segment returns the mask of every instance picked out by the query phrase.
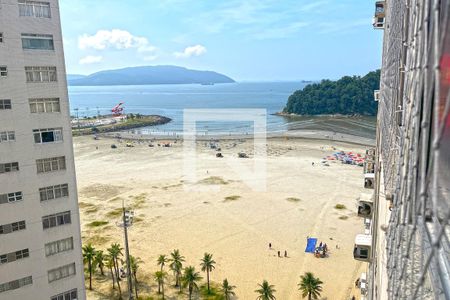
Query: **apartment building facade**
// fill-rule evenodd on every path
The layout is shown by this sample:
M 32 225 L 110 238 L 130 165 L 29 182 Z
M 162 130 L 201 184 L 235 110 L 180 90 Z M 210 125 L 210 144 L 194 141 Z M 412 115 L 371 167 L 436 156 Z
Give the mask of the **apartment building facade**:
M 38 299 L 61 300 L 85 299 L 84 279 L 81 249 L 81 237 L 68 99 L 63 47 L 58 4 L 57 0 L 30 1 L 26 0 L 0 0 L 0 299 Z

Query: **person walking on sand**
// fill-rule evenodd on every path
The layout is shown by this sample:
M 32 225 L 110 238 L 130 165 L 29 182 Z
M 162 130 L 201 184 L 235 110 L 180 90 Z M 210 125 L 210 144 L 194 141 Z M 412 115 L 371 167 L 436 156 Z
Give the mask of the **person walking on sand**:
M 273 248 L 272 247 L 272 245 L 269 241 L 269 249 Z
M 287 250 L 285 250 L 284 255 L 284 257 L 287 257 Z
M 280 252 L 279 250 L 278 253 L 278 257 L 281 257 Z

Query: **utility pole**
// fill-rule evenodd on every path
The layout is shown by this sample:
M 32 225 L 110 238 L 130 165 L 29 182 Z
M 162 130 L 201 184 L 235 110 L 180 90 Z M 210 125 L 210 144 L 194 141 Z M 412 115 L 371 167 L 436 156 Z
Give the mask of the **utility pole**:
M 78 133 L 80 133 L 80 128 L 79 113 L 79 108 L 76 108 L 74 109 L 76 112 L 77 121 Z
M 129 251 L 128 240 L 127 228 L 131 226 L 132 224 L 134 213 L 130 211 L 125 211 L 124 201 L 122 201 L 122 208 L 123 212 L 122 217 L 122 223 L 117 223 L 115 224 L 119 227 L 123 227 L 124 231 L 125 249 L 126 260 L 127 270 L 127 278 L 128 288 L 129 298 L 130 300 L 134 299 L 133 292 L 131 272 L 130 259 Z

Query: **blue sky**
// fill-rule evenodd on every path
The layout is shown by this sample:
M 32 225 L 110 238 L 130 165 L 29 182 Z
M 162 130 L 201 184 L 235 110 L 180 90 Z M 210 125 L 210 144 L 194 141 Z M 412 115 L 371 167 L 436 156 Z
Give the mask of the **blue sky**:
M 238 81 L 260 81 L 338 78 L 344 75 L 362 75 L 379 67 L 381 63 L 382 32 L 371 29 L 371 20 L 374 10 L 374 1 L 348 0 L 194 0 L 60 0 L 60 4 L 67 69 L 70 74 L 89 74 L 97 71 L 131 66 L 154 65 L 177 65 L 195 69 L 218 71 L 227 75 Z

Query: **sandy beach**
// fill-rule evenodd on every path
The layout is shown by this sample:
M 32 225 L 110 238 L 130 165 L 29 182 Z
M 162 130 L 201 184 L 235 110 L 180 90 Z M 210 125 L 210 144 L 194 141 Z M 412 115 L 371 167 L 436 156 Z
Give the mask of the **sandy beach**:
M 75 153 L 83 242 L 91 242 L 96 249 L 106 249 L 113 242 L 123 243 L 122 230 L 117 227 L 122 201 L 136 213 L 135 223 L 129 231 L 130 253 L 143 260 L 138 275 L 143 283 L 142 293 L 156 298 L 157 285 L 151 276 L 158 268 L 155 261 L 160 254 L 168 254 L 176 248 L 186 257 L 186 265 L 193 265 L 200 271 L 199 262 L 205 252 L 211 252 L 217 264 L 211 275 L 212 282 L 221 283 L 225 277 L 235 286 L 238 299 L 254 299 L 256 286 L 265 279 L 275 286 L 277 299 L 300 299 L 301 295 L 297 287 L 300 275 L 309 270 L 323 281 L 322 299 L 351 299 L 355 279 L 359 276 L 362 264 L 354 260 L 352 255 L 354 235 L 364 232 L 362 220 L 355 215 L 356 200 L 363 190 L 363 172 L 361 167 L 333 162 L 328 167 L 320 164 L 322 158 L 338 150 L 364 153 L 366 146 L 329 140 L 299 138 L 292 135 L 267 139 L 267 186 L 265 192 L 252 190 L 227 164 L 227 158 L 232 157 L 250 166 L 252 159 L 253 140 L 249 139 L 229 139 L 218 142 L 225 159 L 216 158 L 216 151 L 205 146 L 204 140 L 197 143 L 197 187 L 217 187 L 204 192 L 186 190 L 186 177 L 183 171 L 183 142 L 170 140 L 171 147 L 149 147 L 147 142 L 134 142 L 134 147 L 125 147 L 125 141 L 118 143 L 116 139 L 101 137 L 98 141 L 89 136 L 74 138 Z M 328 244 L 330 257 L 320 259 L 304 252 L 308 235 Z M 111 279 L 97 276 L 93 284 L 96 291 L 88 293 L 89 299 L 110 299 Z M 185 299 L 169 286 L 174 284 L 170 272 L 166 299 Z M 237 159 L 237 152 L 249 153 L 250 159 Z M 278 251 L 287 251 L 288 257 L 277 258 Z M 106 221 L 105 225 L 93 226 L 93 221 Z M 344 204 L 346 209 L 336 210 L 335 204 Z M 110 144 L 116 144 L 118 148 L 112 149 Z M 268 248 L 269 241 L 273 249 Z

